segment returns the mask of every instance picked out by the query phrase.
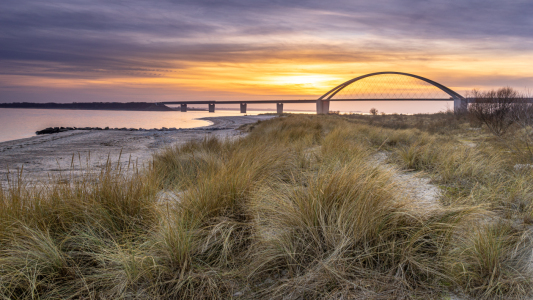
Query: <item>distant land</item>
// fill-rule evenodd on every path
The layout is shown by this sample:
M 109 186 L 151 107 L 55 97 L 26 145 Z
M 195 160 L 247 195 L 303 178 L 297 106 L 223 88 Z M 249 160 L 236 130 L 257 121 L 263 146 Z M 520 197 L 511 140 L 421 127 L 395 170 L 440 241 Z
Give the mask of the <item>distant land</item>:
M 83 110 L 110 110 L 133 111 L 174 111 L 176 110 L 163 104 L 142 102 L 130 102 L 126 103 L 114 102 L 91 102 L 83 103 L 85 102 L 63 103 L 41 103 L 19 102 L 13 103 L 0 103 L 0 108 L 16 108 L 39 109 L 60 109 Z
M 129 111 L 180 111 L 180 107 L 170 107 L 160 103 L 136 102 L 129 102 L 125 103 L 121 102 L 84 102 L 62 103 L 57 103 L 53 102 L 47 103 L 17 102 L 12 103 L 0 103 L 0 108 L 45 109 L 57 109 L 80 110 L 106 110 Z M 187 111 L 207 111 L 207 108 L 201 108 L 188 106 Z M 253 111 L 272 111 L 275 109 L 258 108 L 254 108 Z M 216 110 L 239 110 L 239 108 L 231 108 L 217 107 Z M 290 110 L 293 111 L 299 111 L 306 112 L 311 110 Z

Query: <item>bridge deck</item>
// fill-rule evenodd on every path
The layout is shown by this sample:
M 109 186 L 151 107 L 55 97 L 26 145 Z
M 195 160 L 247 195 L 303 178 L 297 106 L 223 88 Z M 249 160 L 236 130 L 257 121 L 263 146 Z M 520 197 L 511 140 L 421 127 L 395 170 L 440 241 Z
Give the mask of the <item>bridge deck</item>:
M 231 100 L 227 101 L 215 100 L 193 101 L 180 101 L 160 102 L 163 104 L 168 105 L 193 104 L 240 104 L 244 103 L 251 104 L 263 104 L 286 103 L 315 103 L 318 101 L 316 100 Z M 453 101 L 453 99 L 445 98 L 414 99 L 402 98 L 398 98 L 394 99 L 332 99 L 328 101 Z

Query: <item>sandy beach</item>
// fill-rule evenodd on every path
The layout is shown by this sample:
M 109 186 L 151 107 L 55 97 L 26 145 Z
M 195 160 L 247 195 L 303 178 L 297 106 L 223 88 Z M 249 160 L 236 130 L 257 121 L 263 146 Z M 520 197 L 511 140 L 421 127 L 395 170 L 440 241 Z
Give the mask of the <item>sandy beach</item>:
M 94 171 L 99 171 L 105 166 L 108 159 L 115 164 L 120 160 L 120 165 L 126 167 L 131 161 L 141 166 L 150 161 L 153 153 L 165 147 L 184 143 L 191 140 L 199 140 L 209 136 L 216 136 L 220 138 L 236 138 L 245 134 L 237 129 L 242 125 L 273 118 L 273 115 L 210 117 L 201 119 L 213 122 L 210 126 L 188 129 L 165 131 L 78 130 L 38 136 L 10 141 L 0 143 L 0 184 L 5 187 L 10 176 L 11 180 L 21 169 L 23 177 L 34 182 L 45 181 L 51 176 L 56 176 L 72 171 L 75 175 L 87 170 Z

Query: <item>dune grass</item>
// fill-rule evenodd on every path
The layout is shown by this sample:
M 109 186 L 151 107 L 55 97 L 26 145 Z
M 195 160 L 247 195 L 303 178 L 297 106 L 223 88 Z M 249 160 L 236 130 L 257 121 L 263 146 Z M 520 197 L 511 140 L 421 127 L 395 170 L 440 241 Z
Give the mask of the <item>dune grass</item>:
M 531 285 L 531 272 L 530 267 L 527 263 L 531 256 L 531 242 L 528 232 L 515 228 L 510 222 L 500 221 L 478 224 L 467 229 L 468 231 L 457 235 L 449 258 L 450 272 L 457 282 L 477 298 L 521 298 L 530 293 Z
M 382 299 L 445 299 L 450 292 L 460 292 L 479 298 L 520 298 L 531 293 L 531 275 L 527 265 L 532 245 L 527 226 L 533 219 L 531 183 L 533 177 L 528 169 L 515 170 L 512 165 L 521 159 L 508 154 L 497 141 L 472 136 L 468 119 L 456 119 L 448 114 L 440 114 L 436 121 L 420 116 L 372 116 L 368 117 L 289 115 L 248 126 L 249 135 L 239 140 L 205 139 L 166 149 L 156 154 L 150 167 L 132 172 L 117 171 L 110 163 L 100 174 L 52 181 L 45 185 L 29 186 L 21 178 L 0 192 L 0 299 L 334 299 L 357 298 Z M 441 187 L 443 194 L 438 210 L 416 210 L 410 203 L 418 201 L 405 194 L 396 179 L 396 171 L 378 166 L 373 158 L 377 152 L 386 153 L 390 162 L 408 171 L 422 171 Z M 475 145 L 464 143 L 467 138 L 475 139 Z M 441 129 L 449 125 L 450 132 Z

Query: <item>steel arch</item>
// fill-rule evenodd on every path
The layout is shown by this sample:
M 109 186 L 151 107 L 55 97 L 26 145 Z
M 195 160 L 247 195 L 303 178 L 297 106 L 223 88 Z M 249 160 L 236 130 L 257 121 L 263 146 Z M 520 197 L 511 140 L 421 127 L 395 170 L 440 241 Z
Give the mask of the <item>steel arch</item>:
M 388 71 L 384 72 L 379 72 L 363 75 L 347 81 L 341 84 L 329 91 L 317 100 L 330 100 L 334 96 L 340 91 L 349 85 L 355 82 L 368 77 L 380 75 L 389 74 L 402 75 L 412 77 L 426 82 L 438 88 L 449 95 L 454 99 L 463 99 L 463 97 L 459 94 L 445 86 L 438 83 L 427 78 L 412 74 L 400 72 L 391 72 Z M 327 97 L 327 99 L 323 98 Z
M 464 102 L 465 98 L 456 92 L 445 86 L 436 82 L 421 76 L 416 75 L 408 73 L 398 72 L 387 71 L 383 72 L 379 72 L 371 73 L 354 78 L 343 83 L 337 86 L 326 93 L 320 97 L 317 101 L 317 114 L 325 113 L 329 112 L 329 101 L 339 92 L 343 89 L 351 84 L 360 80 L 368 77 L 387 74 L 391 74 L 407 76 L 415 78 L 426 82 L 438 88 L 450 96 L 454 101 L 454 106 L 459 106 L 455 104 L 456 102 L 460 105 Z

